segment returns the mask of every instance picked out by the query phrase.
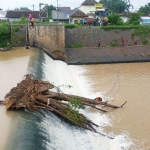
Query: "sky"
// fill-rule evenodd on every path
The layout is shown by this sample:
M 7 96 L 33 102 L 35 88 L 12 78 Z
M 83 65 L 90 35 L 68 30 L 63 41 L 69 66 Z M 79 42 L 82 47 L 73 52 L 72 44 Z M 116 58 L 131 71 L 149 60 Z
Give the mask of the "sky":
M 56 8 L 58 3 L 59 8 L 60 7 L 64 7 L 62 6 L 71 7 L 71 9 L 73 9 L 79 7 L 84 0 L 73 0 L 75 1 L 71 0 L 0 0 L 0 8 L 2 8 L 4 10 L 14 10 L 15 8 L 26 7 L 32 10 L 33 10 L 33 7 L 34 9 L 35 10 L 39 10 L 39 3 L 41 3 L 55 6 Z M 138 10 L 141 6 L 144 6 L 150 2 L 150 0 L 130 0 L 130 3 L 134 6 L 134 10 Z M 96 1 L 99 2 L 99 0 Z M 34 7 L 33 6 L 34 4 Z

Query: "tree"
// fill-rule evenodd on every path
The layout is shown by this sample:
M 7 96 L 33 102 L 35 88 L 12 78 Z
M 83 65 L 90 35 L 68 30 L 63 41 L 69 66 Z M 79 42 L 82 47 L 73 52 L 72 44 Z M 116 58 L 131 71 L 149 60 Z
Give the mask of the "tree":
M 119 1 L 115 3 L 114 12 L 120 13 L 125 11 L 124 10 L 126 9 L 126 6 L 124 2 L 123 1 Z
M 139 11 L 138 12 L 142 13 L 142 14 L 147 16 L 148 15 L 150 14 L 150 3 L 149 3 L 144 6 L 140 7 Z
M 1 7 L 0 10 L 2 10 Z
M 16 11 L 20 9 L 18 8 L 13 9 L 16 10 Z
M 140 15 L 139 11 L 138 13 L 135 13 L 131 14 L 129 21 L 129 23 L 135 25 L 139 24 L 140 20 L 141 13 Z
M 52 18 L 52 10 L 56 10 L 56 7 L 52 5 L 50 5 L 49 4 L 48 9 L 49 18 Z
M 26 7 L 20 7 L 20 10 L 31 10 Z
M 31 10 L 26 7 L 19 7 L 21 8 L 16 8 L 13 10 L 19 10 L 17 11 L 22 10 Z
M 46 12 L 47 12 L 47 8 L 48 10 L 48 18 L 52 18 L 52 10 L 56 10 L 56 7 L 52 5 L 47 5 L 42 8 L 43 11 L 42 15 L 41 13 L 42 17 L 47 17 L 47 14 L 43 12 Z
M 117 25 L 122 25 L 123 23 L 123 21 L 120 16 L 116 13 L 112 14 L 114 15 L 108 16 L 108 21 L 110 24 Z
M 125 11 L 129 11 L 130 8 L 134 8 L 133 7 L 130 2 L 130 0 L 100 0 L 99 2 L 104 4 L 104 7 L 108 9 L 109 11 L 114 12 L 121 13 Z

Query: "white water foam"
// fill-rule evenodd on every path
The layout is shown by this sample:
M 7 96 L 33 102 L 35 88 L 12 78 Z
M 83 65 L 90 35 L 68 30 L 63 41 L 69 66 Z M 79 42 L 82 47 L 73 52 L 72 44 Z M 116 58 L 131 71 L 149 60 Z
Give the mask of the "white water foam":
M 110 139 L 106 136 L 102 136 L 98 134 L 89 131 L 85 131 L 73 126 L 71 126 L 53 115 L 49 116 L 49 114 L 47 114 L 43 124 L 48 131 L 49 133 L 50 142 L 46 144 L 48 145 L 47 149 L 68 150 L 72 149 L 73 150 L 121 150 L 121 149 L 125 150 L 129 149 L 132 144 L 133 144 L 131 140 L 129 139 L 127 135 L 124 134 L 115 136 L 110 133 L 111 134 L 107 136 L 114 136 L 114 139 Z M 103 93 L 93 93 L 91 92 L 90 81 L 83 75 L 86 71 L 85 67 L 83 66 L 69 66 L 65 63 L 61 61 L 55 61 L 50 58 L 45 54 L 45 62 L 43 65 L 45 74 L 44 75 L 46 80 L 50 82 L 55 84 L 56 86 L 60 86 L 61 90 L 65 93 L 93 98 L 97 95 L 103 96 Z M 103 127 L 108 126 L 113 126 L 113 124 L 112 120 L 108 114 L 104 114 L 99 112 L 91 112 L 88 108 L 84 110 L 80 110 L 80 112 L 87 116 L 90 119 L 95 123 L 101 126 L 96 129 L 105 135 L 107 133 L 103 133 Z M 66 88 L 66 84 L 72 86 L 72 88 Z M 62 86 L 59 85 L 64 85 Z

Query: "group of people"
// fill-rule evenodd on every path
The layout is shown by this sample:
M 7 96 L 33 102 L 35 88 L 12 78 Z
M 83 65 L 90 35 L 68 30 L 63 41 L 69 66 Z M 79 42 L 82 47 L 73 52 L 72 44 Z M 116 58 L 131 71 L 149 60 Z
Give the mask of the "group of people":
M 124 46 L 127 46 L 127 42 L 128 42 L 126 38 L 124 38 L 123 41 Z M 101 41 L 102 40 L 98 39 L 98 44 L 97 42 L 98 46 L 99 48 L 101 44 Z M 137 45 L 137 38 L 135 38 L 134 41 L 134 45 Z
M 34 17 L 33 19 L 32 14 L 29 14 L 28 19 L 30 23 L 32 26 L 33 28 L 34 26 Z
M 78 19 L 77 22 L 78 25 L 82 24 L 81 25 L 93 26 L 92 25 L 94 26 L 101 25 L 102 25 L 106 26 L 108 22 L 108 19 L 107 18 L 101 19 L 103 18 L 97 18 L 99 17 L 95 18 L 83 18 L 82 20 Z
M 126 40 L 128 39 L 124 38 L 123 41 L 124 46 L 126 46 L 128 41 Z M 134 45 L 137 45 L 137 38 L 135 38 L 134 41 Z

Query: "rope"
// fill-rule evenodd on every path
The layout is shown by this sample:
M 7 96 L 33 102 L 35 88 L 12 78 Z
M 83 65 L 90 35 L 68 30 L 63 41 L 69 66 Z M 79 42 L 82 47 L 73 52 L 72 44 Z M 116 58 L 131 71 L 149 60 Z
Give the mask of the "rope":
M 48 99 L 47 103 L 47 107 L 50 103 L 50 99 Z
M 115 95 L 119 92 L 120 86 L 120 81 L 119 80 L 120 76 L 120 68 L 118 68 L 118 75 L 116 76 L 118 76 L 116 81 L 114 85 L 112 87 L 107 93 L 106 95 L 110 94 L 111 92 L 114 88 L 118 82 L 119 82 L 119 87 L 117 93 L 113 94 Z

